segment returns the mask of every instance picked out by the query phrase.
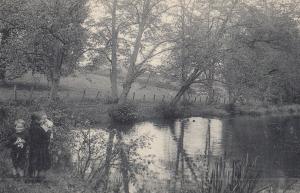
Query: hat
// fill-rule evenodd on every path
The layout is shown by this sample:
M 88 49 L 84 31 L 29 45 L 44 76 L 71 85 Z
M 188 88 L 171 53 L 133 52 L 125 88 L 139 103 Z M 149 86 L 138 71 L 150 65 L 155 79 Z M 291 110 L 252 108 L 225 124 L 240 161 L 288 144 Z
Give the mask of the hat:
M 19 119 L 15 121 L 15 127 L 16 133 L 19 133 L 24 131 L 25 129 L 25 125 L 24 127 L 25 121 L 21 119 Z
M 41 118 L 41 114 L 38 112 L 34 112 L 33 114 L 32 112 L 31 119 L 34 121 L 39 121 Z

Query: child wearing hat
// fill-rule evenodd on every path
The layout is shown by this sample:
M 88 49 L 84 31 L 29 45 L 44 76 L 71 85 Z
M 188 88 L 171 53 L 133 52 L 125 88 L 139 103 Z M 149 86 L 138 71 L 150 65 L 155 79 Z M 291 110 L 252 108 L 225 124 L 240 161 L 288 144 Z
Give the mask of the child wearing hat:
M 41 126 L 44 130 L 45 132 L 49 132 L 50 134 L 50 139 L 53 139 L 53 127 L 54 125 L 52 121 L 50 121 L 45 113 L 43 113 L 41 117 L 41 121 L 39 122 L 41 122 Z
M 7 145 L 11 150 L 11 158 L 13 165 L 13 176 L 15 177 L 19 177 L 23 178 L 25 169 L 26 163 L 27 146 L 29 142 L 29 136 L 25 128 L 25 121 L 21 119 L 19 119 L 15 121 L 15 131 L 11 137 L 9 139 Z

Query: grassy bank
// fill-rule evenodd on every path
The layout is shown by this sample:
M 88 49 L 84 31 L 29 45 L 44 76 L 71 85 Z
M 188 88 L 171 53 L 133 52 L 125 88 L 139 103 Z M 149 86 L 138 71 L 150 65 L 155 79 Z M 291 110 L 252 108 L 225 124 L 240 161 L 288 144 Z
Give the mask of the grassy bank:
M 229 107 L 228 105 L 214 105 L 192 104 L 176 109 L 170 109 L 170 111 L 179 111 L 177 118 L 184 117 L 214 117 L 221 118 L 231 116 L 279 116 L 300 115 L 300 104 L 274 106 L 276 105 L 262 106 L 243 106 L 237 105 L 233 107 Z M 109 115 L 110 110 L 116 107 L 116 105 L 98 101 L 86 101 L 85 103 L 67 102 L 69 103 L 61 102 L 50 108 L 54 111 L 56 107 L 60 109 L 59 110 L 64 112 L 74 123 L 89 120 L 94 125 L 99 125 L 108 126 L 111 121 L 112 121 Z M 161 109 L 161 106 L 168 104 L 145 102 L 140 101 L 131 103 L 135 106 L 136 121 L 143 121 L 159 119 L 164 119 L 164 113 Z M 14 118 L 24 118 L 29 120 L 30 112 L 38 110 L 48 110 L 46 103 L 38 102 L 34 104 L 18 103 L 20 104 L 9 104 L 12 106 L 7 106 L 7 104 L 2 103 L 0 106 L 5 106 L 12 109 Z
M 59 103 L 53 106 L 46 106 L 42 104 L 12 104 L 12 106 L 6 106 L 9 110 L 9 116 L 12 121 L 17 118 L 21 117 L 29 121 L 29 116 L 32 111 L 43 109 L 47 111 L 48 115 L 53 119 L 55 123 L 61 123 L 59 130 L 55 131 L 67 132 L 67 127 L 62 127 L 65 125 L 70 124 L 74 126 L 78 123 L 79 125 L 87 119 L 94 124 L 101 124 L 105 125 L 109 124 L 110 120 L 108 113 L 114 105 L 110 104 L 98 103 L 92 102 L 83 104 Z M 77 176 L 72 174 L 72 172 L 65 169 L 53 169 L 49 171 L 47 183 L 37 184 L 18 182 L 8 177 L 10 172 L 11 164 L 8 160 L 8 152 L 4 155 L 0 152 L 0 178 L 0 193 L 20 193 L 31 192 L 35 193 L 42 192 L 48 193 L 71 192 L 77 192 L 86 193 L 91 192 L 88 183 L 84 183 L 84 180 L 80 180 Z M 279 114 L 294 115 L 300 112 L 300 105 L 289 105 L 291 106 L 270 107 L 254 107 L 238 106 L 234 108 L 236 115 L 251 115 L 255 116 L 262 115 L 271 115 Z M 212 106 L 198 105 L 189 105 L 180 109 L 182 117 L 196 116 L 211 117 L 209 116 L 218 117 L 230 116 L 228 107 L 219 105 Z M 156 119 L 162 119 L 163 116 L 160 107 L 166 104 L 136 103 L 136 109 L 137 121 Z M 64 147 L 58 142 L 71 141 L 69 138 L 64 138 L 59 135 L 60 139 L 57 139 L 57 146 Z
M 231 116 L 283 116 L 296 115 L 300 115 L 300 104 L 286 105 L 276 106 L 272 105 L 268 106 L 235 106 L 233 111 L 226 105 L 202 105 L 196 104 L 194 105 L 186 106 L 185 109 L 181 115 L 181 117 L 193 117 L 191 116 L 198 117 L 214 117 L 221 118 Z M 145 104 L 140 104 L 138 112 L 138 120 L 143 120 L 160 119 L 163 117 L 162 113 L 157 110 L 157 105 Z
M 298 115 L 300 114 L 300 105 L 298 104 L 292 104 L 290 105 L 279 105 L 257 106 L 238 106 L 236 109 L 236 114 L 239 115 L 260 116 L 266 116 L 270 115 L 279 116 Z
M 41 183 L 27 183 L 21 181 L 17 181 L 11 178 L 5 177 L 0 178 L 0 193 L 56 193 L 72 193 L 77 192 L 84 193 L 88 193 L 92 192 L 86 184 L 82 182 L 82 180 L 75 178 L 77 177 L 72 177 L 72 175 L 66 171 L 62 172 L 62 171 L 58 172 L 52 170 L 47 173 L 47 179 L 45 182 Z
M 178 118 L 183 117 L 211 117 L 222 118 L 230 116 L 279 116 L 300 115 L 300 105 L 296 104 L 292 105 L 272 106 L 236 106 L 233 112 L 225 105 L 199 105 L 195 104 L 197 105 L 192 105 L 180 108 L 181 112 Z M 93 107 L 76 107 L 71 110 L 77 114 L 81 114 L 82 117 L 86 116 L 86 118 L 97 124 L 101 124 L 106 125 L 110 123 L 110 118 L 108 114 L 109 110 L 114 106 L 110 104 L 100 104 Z M 160 119 L 164 119 L 164 115 L 160 109 L 160 104 L 140 103 L 135 105 L 137 106 L 136 110 L 137 110 L 136 114 L 137 118 L 136 121 L 144 121 Z

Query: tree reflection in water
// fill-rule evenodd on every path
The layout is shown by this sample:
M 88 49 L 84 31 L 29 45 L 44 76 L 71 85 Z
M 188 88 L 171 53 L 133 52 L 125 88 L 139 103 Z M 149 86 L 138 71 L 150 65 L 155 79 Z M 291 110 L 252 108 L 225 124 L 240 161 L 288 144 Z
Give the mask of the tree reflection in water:
M 239 161 L 229 161 L 219 157 L 213 157 L 211 151 L 211 120 L 208 120 L 207 131 L 205 139 L 205 149 L 203 153 L 196 156 L 190 157 L 184 147 L 184 133 L 188 126 L 188 119 L 180 120 L 180 129 L 179 136 L 176 136 L 175 131 L 175 126 L 174 122 L 169 124 L 173 140 L 177 143 L 177 149 L 174 170 L 174 178 L 169 188 L 169 192 L 175 193 L 180 192 L 205 193 L 252 193 L 256 185 L 258 178 L 258 173 L 255 169 L 255 162 L 252 161 L 247 157 Z
M 138 187 L 138 180 L 136 176 L 150 176 L 151 172 L 147 166 L 152 163 L 153 155 L 145 156 L 142 157 L 138 152 L 139 149 L 148 148 L 152 139 L 150 136 L 145 135 L 129 138 L 123 137 L 132 129 L 132 125 L 117 125 L 110 125 L 106 132 L 94 129 L 84 129 L 75 132 L 75 141 L 72 152 L 75 158 L 73 158 L 75 171 L 79 176 L 93 186 L 94 191 L 107 192 L 124 192 L 126 193 L 133 192 L 129 189 L 135 189 L 135 186 Z
M 190 156 L 187 152 L 184 146 L 185 138 L 185 132 L 189 124 L 187 119 L 182 119 L 179 125 L 179 133 L 176 134 L 175 121 L 168 122 L 168 127 L 170 128 L 171 138 L 176 143 L 176 158 L 168 163 L 162 160 L 165 167 L 170 166 L 174 176 L 169 179 L 162 180 L 157 178 L 157 173 L 151 170 L 150 164 L 155 164 L 154 155 L 141 155 L 140 150 L 150 148 L 153 138 L 147 134 L 137 136 L 129 135 L 128 133 L 133 133 L 136 128 L 131 125 L 111 125 L 106 132 L 88 129 L 80 133 L 83 137 L 77 145 L 77 157 L 76 161 L 77 171 L 83 179 L 87 181 L 97 192 L 113 193 L 122 192 L 126 193 L 167 192 L 173 193 L 182 192 L 209 193 L 227 193 L 231 192 L 238 193 L 251 193 L 255 187 L 256 181 L 258 176 L 254 169 L 255 165 L 247 158 L 242 161 L 230 162 L 211 155 L 211 147 L 210 143 L 211 137 L 211 120 L 208 121 L 205 145 L 205 151 L 196 156 Z

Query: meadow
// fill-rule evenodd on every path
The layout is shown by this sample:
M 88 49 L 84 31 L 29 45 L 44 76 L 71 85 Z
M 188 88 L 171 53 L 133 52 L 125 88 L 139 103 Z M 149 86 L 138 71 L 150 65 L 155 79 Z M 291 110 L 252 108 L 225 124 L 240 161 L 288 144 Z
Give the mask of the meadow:
M 110 80 L 108 75 L 101 74 L 81 72 L 68 77 L 62 78 L 60 82 L 59 95 L 62 100 L 71 101 L 77 101 L 95 99 L 102 99 L 107 100 L 110 96 Z M 26 100 L 30 98 L 34 99 L 41 98 L 45 98 L 48 96 L 50 88 L 47 79 L 43 75 L 27 73 L 21 77 L 11 81 L 8 80 L 6 84 L 0 83 L 0 101 L 5 101 L 14 100 L 15 95 L 14 90 L 16 86 L 17 97 L 16 95 L 17 100 Z M 133 85 L 128 97 L 132 100 L 134 94 L 134 100 L 145 100 L 153 102 L 154 100 L 154 94 L 155 96 L 155 101 L 161 101 L 164 96 L 166 100 L 169 99 L 176 94 L 176 90 L 165 84 L 161 83 L 155 83 L 144 79 L 140 79 Z M 122 85 L 122 81 L 123 80 L 119 79 L 119 92 L 121 91 Z

